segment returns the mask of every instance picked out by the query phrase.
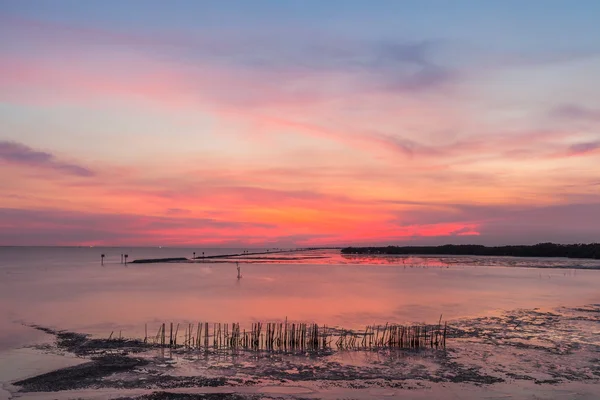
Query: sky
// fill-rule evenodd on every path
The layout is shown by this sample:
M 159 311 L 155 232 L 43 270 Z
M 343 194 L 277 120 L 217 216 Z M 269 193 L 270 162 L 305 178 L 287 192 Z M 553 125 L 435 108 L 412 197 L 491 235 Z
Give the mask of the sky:
M 562 1 L 304 0 L 300 1 L 228 0 L 152 1 L 0 0 L 0 245 L 126 245 L 153 246 L 262 247 L 472 243 L 487 245 L 596 242 L 600 239 L 600 1 Z

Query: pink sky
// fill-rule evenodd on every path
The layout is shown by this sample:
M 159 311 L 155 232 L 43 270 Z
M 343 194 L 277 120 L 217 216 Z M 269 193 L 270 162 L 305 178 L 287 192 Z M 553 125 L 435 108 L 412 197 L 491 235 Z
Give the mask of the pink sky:
M 0 14 L 0 35 L 5 38 L 0 49 L 0 245 L 320 246 L 325 245 L 478 243 L 597 242 L 600 230 L 600 52 L 574 53 L 561 49 L 528 59 L 523 51 L 506 45 L 491 49 L 456 39 L 431 44 L 427 31 L 391 43 L 331 30 L 322 36 L 297 28 L 281 29 L 280 35 L 267 35 L 255 28 L 241 26 L 238 31 L 196 31 L 191 27 L 120 26 L 110 19 L 88 21 L 77 15 L 61 18 L 29 15 L 16 9 Z

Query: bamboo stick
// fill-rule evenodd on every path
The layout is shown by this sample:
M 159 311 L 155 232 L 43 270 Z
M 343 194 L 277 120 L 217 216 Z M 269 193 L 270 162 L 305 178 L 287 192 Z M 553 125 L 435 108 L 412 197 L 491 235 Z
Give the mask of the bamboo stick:
M 240 323 L 213 323 L 212 342 L 215 349 L 235 351 L 240 348 L 255 351 L 319 351 L 333 345 L 342 350 L 353 350 L 375 348 L 434 349 L 445 348 L 449 325 L 445 322 L 442 330 L 441 315 L 437 325 L 401 325 L 386 323 L 382 325 L 367 325 L 363 331 L 346 330 L 342 329 L 329 331 L 326 325 L 320 326 L 315 323 L 291 323 L 286 319 L 282 322 L 255 322 L 251 324 L 251 330 L 241 329 Z M 211 335 L 208 323 L 188 323 L 185 329 L 183 347 L 187 350 L 195 349 L 200 350 L 203 346 L 208 350 Z M 160 325 L 153 343 L 162 347 L 177 348 L 177 340 L 179 325 L 171 322 L 169 326 L 169 336 L 166 335 L 166 322 Z M 144 325 L 144 343 L 148 341 L 148 325 Z M 118 340 L 125 340 L 120 330 Z M 110 332 L 109 341 L 113 338 L 114 332 Z
M 177 345 L 177 338 L 179 326 L 179 322 L 176 327 L 175 333 L 174 336 L 174 346 L 176 349 Z
M 196 348 L 199 349 L 200 347 L 200 336 L 202 336 L 202 322 L 198 322 L 198 328 L 196 332 Z
M 443 347 L 445 350 L 446 346 L 446 335 L 447 327 L 447 323 L 445 323 L 443 334 Z

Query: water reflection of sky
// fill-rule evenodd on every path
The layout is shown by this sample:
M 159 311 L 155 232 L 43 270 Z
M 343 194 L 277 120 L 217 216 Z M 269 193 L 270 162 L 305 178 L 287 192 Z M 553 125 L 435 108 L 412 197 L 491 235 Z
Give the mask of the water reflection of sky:
M 401 265 L 411 267 L 445 267 L 453 265 L 458 266 L 491 266 L 537 268 L 600 268 L 600 260 L 557 258 L 496 257 L 485 256 L 419 255 L 369 255 L 343 254 L 338 250 L 318 250 L 309 252 L 266 254 L 246 257 L 238 257 L 227 260 L 228 261 L 275 263 L 289 263 L 308 264 L 317 262 L 324 264 L 386 265 Z
M 391 322 L 400 323 L 437 321 L 442 313 L 444 319 L 495 314 L 501 310 L 568 305 L 577 306 L 600 302 L 600 271 L 564 269 L 574 265 L 592 265 L 590 260 L 563 260 L 465 257 L 424 257 L 346 256 L 330 250 L 318 252 L 287 254 L 288 260 L 239 260 L 243 277 L 238 281 L 235 262 L 208 262 L 173 264 L 122 265 L 112 260 L 102 268 L 94 253 L 63 252 L 64 262 L 55 256 L 47 267 L 42 252 L 31 262 L 31 255 L 0 265 L 0 342 L 13 334 L 16 322 L 36 323 L 63 329 L 74 329 L 108 336 L 112 330 L 140 334 L 147 322 L 150 331 L 163 322 L 239 322 L 293 320 L 361 329 L 368 324 Z M 543 264 L 553 268 L 504 268 L 508 266 L 534 266 Z M 266 256 L 281 259 L 284 253 Z

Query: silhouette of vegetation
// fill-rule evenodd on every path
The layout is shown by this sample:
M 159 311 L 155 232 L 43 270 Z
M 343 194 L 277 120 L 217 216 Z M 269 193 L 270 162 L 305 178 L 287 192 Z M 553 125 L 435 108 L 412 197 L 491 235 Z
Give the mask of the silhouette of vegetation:
M 582 244 L 569 244 L 542 243 L 534 245 L 519 245 L 488 247 L 481 245 L 453 245 L 431 246 L 411 246 L 363 247 L 348 247 L 341 250 L 342 254 L 376 254 L 399 255 L 417 254 L 422 255 L 462 255 L 495 256 L 536 257 L 553 257 L 576 258 L 600 259 L 600 243 Z

